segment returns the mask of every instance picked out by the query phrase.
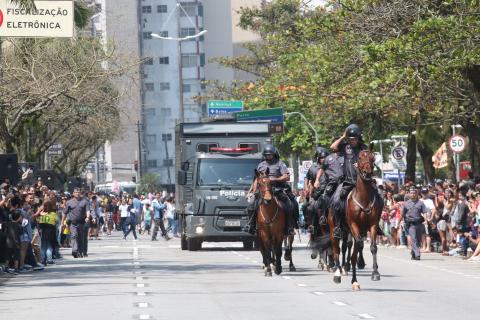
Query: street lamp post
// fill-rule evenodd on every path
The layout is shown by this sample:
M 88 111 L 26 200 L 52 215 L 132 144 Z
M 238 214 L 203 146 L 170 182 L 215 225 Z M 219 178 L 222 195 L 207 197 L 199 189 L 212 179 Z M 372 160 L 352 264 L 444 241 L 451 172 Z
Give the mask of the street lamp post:
M 314 133 L 315 137 L 315 145 L 317 148 L 318 144 L 318 134 L 315 128 L 314 127 L 306 118 L 301 112 L 288 112 L 284 113 L 285 116 L 292 115 L 299 115 L 305 122 L 310 128 Z

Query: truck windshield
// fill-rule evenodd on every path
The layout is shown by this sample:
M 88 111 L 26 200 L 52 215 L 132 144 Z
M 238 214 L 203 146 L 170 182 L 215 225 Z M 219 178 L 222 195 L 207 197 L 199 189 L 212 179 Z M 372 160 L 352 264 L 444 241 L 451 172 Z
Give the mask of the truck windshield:
M 261 160 L 255 159 L 200 159 L 199 163 L 197 181 L 197 186 L 232 186 L 239 185 L 246 186 L 252 183 L 254 176 L 254 171 Z

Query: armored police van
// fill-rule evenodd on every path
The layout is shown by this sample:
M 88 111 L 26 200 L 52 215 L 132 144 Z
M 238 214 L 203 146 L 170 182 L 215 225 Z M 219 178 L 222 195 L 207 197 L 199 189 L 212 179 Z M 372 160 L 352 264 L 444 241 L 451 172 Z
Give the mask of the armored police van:
M 254 178 L 254 170 L 262 158 L 262 152 L 264 144 L 271 141 L 268 123 L 250 122 L 237 122 L 225 120 L 197 123 L 181 123 L 176 126 L 176 168 L 177 172 L 176 191 L 176 198 L 178 211 L 182 225 L 181 249 L 193 251 L 201 249 L 202 242 L 207 241 L 217 242 L 234 241 L 242 241 L 245 249 L 252 249 L 254 242 L 254 237 L 243 230 L 248 221 L 246 194 Z

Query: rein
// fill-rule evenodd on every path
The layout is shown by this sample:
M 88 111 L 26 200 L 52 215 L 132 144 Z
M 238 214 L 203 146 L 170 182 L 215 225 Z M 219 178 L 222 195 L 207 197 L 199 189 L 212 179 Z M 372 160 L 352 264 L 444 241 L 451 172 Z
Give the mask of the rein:
M 366 208 L 355 198 L 353 194 L 353 190 L 352 190 L 347 198 L 351 198 L 356 205 L 361 208 L 361 210 L 365 212 L 368 216 L 370 214 L 376 202 L 376 197 L 374 192 L 372 203 L 371 201 L 368 206 Z
M 262 211 L 262 206 L 260 206 L 259 211 L 260 214 L 262 218 L 265 222 L 265 226 L 269 226 L 273 224 L 273 222 L 277 219 L 279 211 L 279 207 L 277 203 L 277 206 L 276 211 L 274 215 L 271 219 L 266 219 Z

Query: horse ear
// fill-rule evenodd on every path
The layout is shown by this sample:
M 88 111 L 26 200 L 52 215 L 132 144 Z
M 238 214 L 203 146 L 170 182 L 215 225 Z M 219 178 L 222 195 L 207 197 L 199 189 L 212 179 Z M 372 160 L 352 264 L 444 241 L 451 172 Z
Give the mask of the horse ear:
M 374 147 L 374 143 L 372 141 L 369 146 L 369 151 L 372 152 L 373 152 Z

